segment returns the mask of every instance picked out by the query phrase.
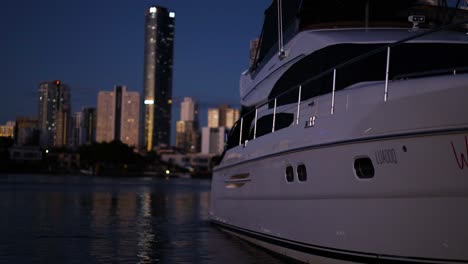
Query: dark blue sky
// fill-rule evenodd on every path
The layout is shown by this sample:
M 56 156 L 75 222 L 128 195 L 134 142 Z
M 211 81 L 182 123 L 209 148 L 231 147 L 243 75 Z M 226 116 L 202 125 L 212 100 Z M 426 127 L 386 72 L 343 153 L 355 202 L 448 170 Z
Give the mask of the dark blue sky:
M 82 106 L 96 106 L 98 90 L 111 90 L 115 84 L 127 85 L 129 90 L 141 92 L 142 88 L 143 66 L 144 14 L 147 7 L 153 4 L 164 6 L 176 12 L 173 96 L 177 99 L 186 96 L 192 96 L 200 102 L 202 110 L 200 118 L 203 126 L 206 119 L 203 108 L 221 103 L 237 104 L 239 100 L 238 85 L 240 73 L 248 67 L 249 40 L 260 34 L 264 11 L 272 0 L 246 0 L 228 1 L 206 0 L 195 1 L 187 0 L 165 0 L 157 1 L 135 0 L 17 0 L 2 2 L 2 16 L 0 16 L 0 57 L 1 105 L 0 120 L 1 124 L 20 116 L 37 116 L 38 101 L 37 94 L 38 84 L 42 81 L 60 79 L 72 88 L 73 112 L 80 110 Z M 173 120 L 180 118 L 175 110 Z

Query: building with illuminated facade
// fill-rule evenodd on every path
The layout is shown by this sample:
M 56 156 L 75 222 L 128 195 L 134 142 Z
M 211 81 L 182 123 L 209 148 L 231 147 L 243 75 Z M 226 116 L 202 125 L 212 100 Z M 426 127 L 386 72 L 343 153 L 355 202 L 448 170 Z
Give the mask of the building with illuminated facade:
M 199 152 L 199 134 L 198 105 L 193 99 L 189 97 L 185 97 L 183 102 L 181 103 L 180 120 L 176 124 L 176 147 L 187 152 Z
M 15 123 L 16 122 L 10 121 L 4 125 L 0 126 L 0 137 L 5 137 L 12 138 L 14 137 L 14 133 Z
M 239 118 L 239 110 L 231 107 L 227 105 L 222 105 L 217 108 L 208 108 L 208 126 L 202 128 L 201 143 L 201 152 L 207 154 L 214 154 L 219 155 L 223 152 L 227 134 L 232 127 Z
M 175 19 L 175 13 L 167 10 L 166 8 L 157 6 L 151 6 L 146 10 L 145 25 L 144 69 L 144 84 L 142 96 L 143 105 L 142 132 L 142 141 L 143 147 L 146 151 L 150 151 L 159 146 L 170 146 L 171 118 L 172 92 L 173 66 L 174 23 Z
M 43 147 L 60 147 L 69 145 L 71 121 L 71 95 L 70 88 L 59 80 L 54 81 L 42 82 L 39 86 L 39 115 L 40 145 Z
M 96 141 L 99 142 L 110 142 L 116 140 L 120 140 L 121 142 L 130 146 L 137 147 L 139 140 L 139 121 L 140 99 L 138 92 L 127 92 L 126 86 L 115 86 L 113 92 L 102 91 L 98 93 L 97 118 Z
M 239 110 L 234 108 L 232 108 L 227 105 L 222 105 L 217 108 L 209 108 L 208 111 L 208 127 L 213 128 L 221 127 L 225 127 L 228 129 L 232 128 L 234 124 L 239 118 Z

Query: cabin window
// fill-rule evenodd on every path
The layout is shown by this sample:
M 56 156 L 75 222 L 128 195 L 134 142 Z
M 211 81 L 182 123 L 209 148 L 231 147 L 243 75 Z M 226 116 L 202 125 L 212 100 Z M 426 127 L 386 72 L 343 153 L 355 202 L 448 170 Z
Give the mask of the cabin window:
M 256 137 L 259 137 L 267 134 L 272 132 L 273 118 L 273 114 L 271 114 L 262 117 L 258 119 L 257 124 L 257 128 Z M 294 114 L 288 113 L 277 113 L 275 119 L 275 131 L 288 127 L 293 123 L 294 119 Z M 251 129 L 249 137 L 249 139 L 253 139 L 254 133 L 254 120 L 251 125 Z
M 297 168 L 297 172 L 298 180 L 301 182 L 305 182 L 307 179 L 307 173 L 306 166 L 304 164 L 300 164 Z
M 368 179 L 373 178 L 375 174 L 375 170 L 371 159 L 367 157 L 363 157 L 361 158 L 357 158 L 354 163 L 355 172 L 357 177 L 361 179 Z
M 387 44 L 342 44 L 332 45 L 316 51 L 302 59 L 288 69 L 275 84 L 268 97 L 271 101 L 268 107 L 273 108 L 275 96 L 277 98 L 277 106 L 296 103 L 298 99 L 298 89 L 294 89 L 289 93 L 284 92 L 302 84 L 301 100 L 306 100 L 314 97 L 332 92 L 333 72 L 318 79 L 309 81 L 305 85 L 304 82 L 327 70 L 331 70 L 338 65 L 356 57 L 386 45 Z M 428 72 L 436 70 L 461 68 L 468 67 L 468 45 L 464 44 L 430 43 L 406 43 L 392 48 L 391 52 L 389 78 L 393 79 L 398 76 L 414 73 Z M 386 52 L 383 51 L 337 70 L 336 90 L 340 90 L 357 83 L 372 81 L 381 81 L 385 79 L 386 63 Z
M 294 171 L 292 166 L 287 166 L 286 169 L 285 177 L 287 182 L 293 182 L 294 180 Z

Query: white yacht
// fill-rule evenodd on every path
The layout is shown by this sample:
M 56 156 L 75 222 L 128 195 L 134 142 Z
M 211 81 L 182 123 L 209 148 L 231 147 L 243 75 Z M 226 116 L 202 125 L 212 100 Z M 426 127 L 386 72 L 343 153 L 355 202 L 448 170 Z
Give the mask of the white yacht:
M 254 64 L 241 75 L 240 90 L 243 116 L 232 129 L 221 162 L 213 171 L 210 215 L 212 223 L 224 230 L 261 247 L 306 263 L 468 263 L 468 66 L 467 1 L 431 0 L 286 0 L 275 0 L 265 12 L 265 20 Z

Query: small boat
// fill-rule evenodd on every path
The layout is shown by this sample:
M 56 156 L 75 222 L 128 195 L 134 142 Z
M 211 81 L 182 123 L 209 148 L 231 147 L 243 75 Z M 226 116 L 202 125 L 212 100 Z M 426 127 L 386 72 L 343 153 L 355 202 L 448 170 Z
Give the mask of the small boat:
M 305 263 L 468 263 L 468 68 L 467 1 L 421 0 L 398 0 L 388 1 L 366 0 L 287 0 L 275 0 L 265 12 L 265 19 L 254 62 L 241 76 L 240 93 L 242 108 L 240 119 L 231 130 L 221 162 L 214 170 L 212 180 L 210 218 L 212 223 L 223 230 L 266 249 Z

